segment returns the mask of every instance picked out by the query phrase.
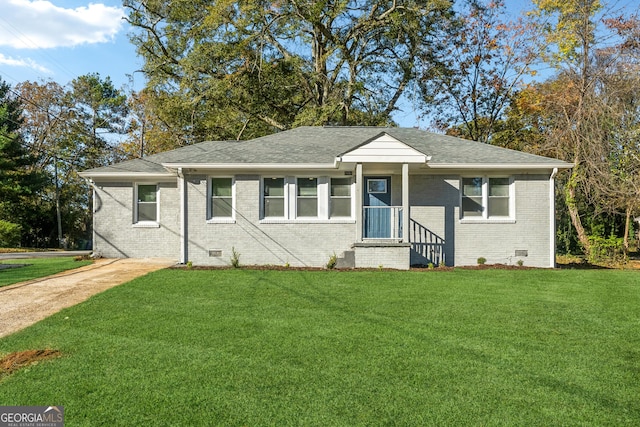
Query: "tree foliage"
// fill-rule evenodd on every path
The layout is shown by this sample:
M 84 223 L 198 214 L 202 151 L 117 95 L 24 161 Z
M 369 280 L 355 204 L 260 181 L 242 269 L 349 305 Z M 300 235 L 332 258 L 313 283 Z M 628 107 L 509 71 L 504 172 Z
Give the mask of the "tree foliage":
M 98 74 L 88 74 L 74 79 L 67 89 L 54 82 L 24 82 L 17 86 L 16 91 L 20 96 L 24 113 L 20 131 L 24 137 L 23 146 L 36 161 L 29 166 L 31 170 L 46 178 L 45 184 L 39 190 L 36 197 L 29 198 L 24 205 L 28 208 L 23 221 L 23 242 L 31 247 L 79 245 L 90 238 L 90 191 L 84 180 L 78 176 L 78 171 L 107 164 L 123 158 L 113 135 L 124 133 L 127 114 L 126 95 L 114 88 L 109 78 L 102 79 Z
M 30 168 L 36 159 L 24 148 L 22 134 L 23 120 L 21 102 L 14 94 L 9 85 L 5 82 L 0 80 L 0 218 L 15 223 L 19 224 L 25 215 L 24 202 L 35 195 L 42 186 L 41 176 Z
M 489 142 L 498 121 L 502 119 L 511 99 L 526 77 L 535 74 L 532 65 L 538 57 L 539 41 L 536 37 L 539 32 L 534 22 L 515 21 L 507 19 L 507 9 L 503 1 L 466 0 L 460 4 L 460 11 L 457 19 L 449 21 L 446 26 L 447 40 L 443 48 L 433 53 L 435 61 L 427 61 L 422 71 L 420 82 L 421 91 L 425 102 L 424 109 L 433 120 L 435 127 L 455 135 L 482 142 Z
M 337 124 L 382 125 L 392 123 L 391 116 L 407 86 L 415 78 L 418 61 L 424 61 L 437 50 L 440 30 L 451 14 L 451 3 L 444 0 L 390 0 L 342 1 L 328 0 L 232 1 L 228 0 L 154 1 L 125 0 L 124 5 L 129 11 L 128 20 L 135 29 L 131 38 L 145 62 L 143 67 L 148 79 L 147 89 L 157 115 L 168 126 L 180 145 L 207 139 L 247 138 L 301 125 Z

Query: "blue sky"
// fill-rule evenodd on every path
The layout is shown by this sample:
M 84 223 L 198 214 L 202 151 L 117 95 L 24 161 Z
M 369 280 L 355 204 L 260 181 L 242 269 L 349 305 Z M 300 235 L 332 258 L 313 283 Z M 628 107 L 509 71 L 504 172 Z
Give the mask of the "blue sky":
M 127 34 L 131 29 L 124 19 L 125 13 L 121 0 L 0 0 L 0 78 L 12 85 L 25 81 L 41 81 L 52 80 L 64 86 L 78 76 L 97 72 L 103 77 L 109 76 L 116 87 L 140 90 L 144 83 L 142 75 L 134 72 L 141 68 L 142 61 L 137 58 L 134 46 L 129 42 Z M 423 126 L 427 125 L 412 105 L 411 94 L 407 94 L 401 106 L 404 111 L 395 113 L 394 119 L 402 126 Z M 511 7 L 516 4 L 521 7 L 529 1 L 515 0 Z
M 141 75 L 134 76 L 134 71 L 140 68 L 142 62 L 136 56 L 135 49 L 127 39 L 128 24 L 122 19 L 125 13 L 120 0 L 104 0 L 97 2 L 86 0 L 0 0 L 0 78 L 13 85 L 23 81 L 52 80 L 64 85 L 80 75 L 96 72 L 103 77 L 109 76 L 117 88 L 128 84 L 130 74 L 137 78 L 136 85 L 139 89 L 143 83 Z

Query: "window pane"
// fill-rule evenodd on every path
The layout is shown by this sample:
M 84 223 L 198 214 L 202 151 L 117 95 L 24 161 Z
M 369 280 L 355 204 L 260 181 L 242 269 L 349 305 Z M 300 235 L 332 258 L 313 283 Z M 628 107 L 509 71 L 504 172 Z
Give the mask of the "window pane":
M 463 178 L 462 182 L 463 184 L 463 196 L 482 196 L 482 178 Z
M 231 197 L 232 195 L 232 178 L 212 178 L 211 180 L 212 192 L 212 196 Z
M 157 221 L 157 204 L 153 202 L 154 203 L 144 202 L 140 202 L 138 205 L 138 221 Z
M 330 217 L 351 217 L 351 198 L 331 198 L 331 208 Z
M 462 200 L 463 217 L 476 216 L 482 216 L 483 209 L 482 204 L 482 197 L 463 197 Z
M 387 191 L 387 183 L 386 179 L 368 179 L 367 182 L 367 189 L 368 193 L 386 193 Z
M 509 197 L 490 197 L 489 200 L 489 212 L 488 210 L 489 217 L 494 216 L 505 216 L 505 217 L 509 216 Z
M 509 197 L 509 178 L 489 178 L 489 196 L 504 196 Z
M 275 196 L 284 197 L 284 178 L 268 178 L 264 180 L 264 196 Z
M 317 206 L 317 198 L 299 198 L 297 205 L 297 217 L 316 217 L 318 209 Z
M 351 179 L 347 178 L 339 178 L 337 179 L 331 179 L 331 196 L 350 196 L 351 183 Z
M 138 185 L 138 202 L 156 202 L 156 185 Z
M 218 197 L 213 199 L 212 200 L 212 217 L 232 217 L 232 198 L 226 198 Z
M 284 198 L 269 198 L 264 200 L 264 217 L 284 217 Z
M 317 178 L 302 178 L 297 180 L 297 186 L 298 196 L 310 196 L 312 197 L 317 196 Z

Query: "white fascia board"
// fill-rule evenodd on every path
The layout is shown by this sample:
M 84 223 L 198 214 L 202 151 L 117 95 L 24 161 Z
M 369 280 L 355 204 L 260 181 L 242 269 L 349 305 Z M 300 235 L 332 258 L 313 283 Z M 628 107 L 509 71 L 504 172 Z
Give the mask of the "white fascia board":
M 430 160 L 429 156 L 422 155 L 418 156 L 414 155 L 398 156 L 389 155 L 385 156 L 352 155 L 351 155 L 347 154 L 340 158 L 340 162 L 353 163 L 400 163 L 423 164 Z
M 80 172 L 78 175 L 82 177 L 95 180 L 106 179 L 141 179 L 145 180 L 154 179 L 171 179 L 176 177 L 176 175 L 172 173 L 155 173 L 133 172 L 100 172 L 92 173 Z
M 171 169 L 176 169 L 180 168 L 187 169 L 210 170 L 248 170 L 252 171 L 261 170 L 318 170 L 335 169 L 339 166 L 335 163 L 317 164 L 275 164 L 271 163 L 267 164 L 251 163 L 223 163 L 219 164 L 187 163 L 163 163 L 162 166 Z
M 503 163 L 498 164 L 482 163 L 472 164 L 450 163 L 447 164 L 443 163 L 434 164 L 430 163 L 425 166 L 431 169 L 448 169 L 471 170 L 475 169 L 516 170 L 552 170 L 556 168 L 560 170 L 564 170 L 572 168 L 572 164 L 564 162 L 560 162 L 558 163 L 539 164 L 523 163 L 524 164 L 511 163 L 507 164 Z

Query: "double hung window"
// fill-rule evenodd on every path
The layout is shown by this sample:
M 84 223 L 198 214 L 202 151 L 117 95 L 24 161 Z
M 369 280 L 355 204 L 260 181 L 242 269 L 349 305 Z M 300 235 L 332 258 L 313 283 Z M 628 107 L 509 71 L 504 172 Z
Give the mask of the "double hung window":
M 296 188 L 297 193 L 296 208 L 296 217 L 318 217 L 318 178 L 298 178 Z
M 351 178 L 331 178 L 330 201 L 330 218 L 339 217 L 351 217 Z
M 158 188 L 156 184 L 136 184 L 136 198 L 135 223 L 156 223 L 158 220 Z
M 491 177 L 482 176 L 478 177 L 463 177 L 461 181 L 461 218 L 466 219 L 512 219 L 514 215 L 512 204 L 512 182 L 510 178 L 506 177 Z
M 263 182 L 263 200 L 264 218 L 285 218 L 285 178 L 265 178 Z
M 352 220 L 352 185 L 351 178 L 331 178 L 326 176 L 314 177 L 263 177 L 262 182 L 262 219 L 266 220 L 305 221 L 325 221 L 334 219 L 341 220 Z
M 210 196 L 209 215 L 211 219 L 227 218 L 228 219 L 233 217 L 233 180 L 229 177 L 215 177 L 210 179 Z

